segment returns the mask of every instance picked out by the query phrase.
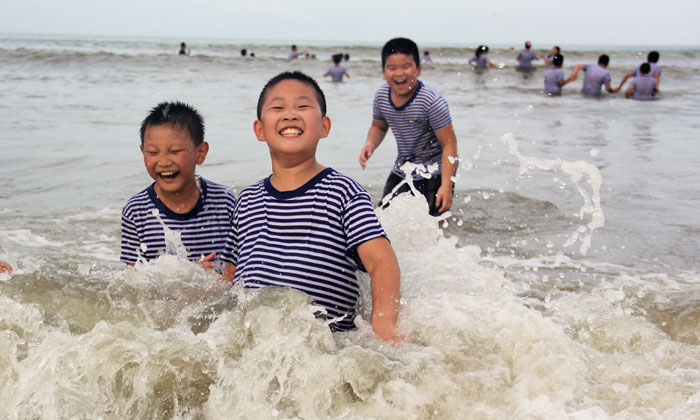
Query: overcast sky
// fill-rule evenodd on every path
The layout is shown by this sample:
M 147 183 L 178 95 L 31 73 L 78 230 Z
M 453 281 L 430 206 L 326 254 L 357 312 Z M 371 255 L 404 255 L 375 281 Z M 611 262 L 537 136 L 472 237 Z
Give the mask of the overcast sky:
M 540 47 L 554 44 L 607 45 L 700 45 L 700 0 L 580 0 L 576 1 L 556 0 L 355 0 L 344 1 L 300 0 L 42 0 L 0 0 L 0 32 L 23 33 L 165 37 L 183 38 L 260 39 L 294 41 L 341 41 L 381 43 L 394 36 L 409 36 L 422 45 L 459 44 L 519 44 L 527 38 Z

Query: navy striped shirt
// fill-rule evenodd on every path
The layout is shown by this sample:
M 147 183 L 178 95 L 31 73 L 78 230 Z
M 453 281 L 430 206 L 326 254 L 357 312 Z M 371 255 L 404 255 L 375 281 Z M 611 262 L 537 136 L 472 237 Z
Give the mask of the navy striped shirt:
M 201 195 L 193 210 L 185 214 L 178 214 L 166 207 L 157 196 L 154 189 L 154 184 L 130 198 L 123 209 L 121 225 L 122 232 L 120 261 L 133 264 L 140 258 L 147 261 L 155 258 L 164 253 L 176 253 L 175 249 L 167 246 L 162 223 L 170 229 L 179 233 L 189 260 L 196 260 L 213 252 L 217 253 L 217 262 L 222 254 L 230 227 L 231 219 L 236 199 L 234 193 L 226 187 L 200 177 Z
M 300 290 L 308 294 L 315 304 L 326 309 L 328 318 L 345 317 L 330 325 L 333 330 L 354 330 L 355 306 L 360 292 L 355 273 L 357 269 L 364 269 L 355 248 L 364 242 L 386 235 L 375 213 L 368 193 L 355 181 L 330 168 L 326 168 L 300 188 L 292 191 L 278 191 L 271 185 L 269 177 L 242 190 L 235 208 L 231 233 L 222 259 L 236 266 L 235 281 L 242 281 L 245 287 L 283 286 Z
M 442 148 L 434 132 L 451 125 L 451 119 L 447 102 L 435 89 L 419 81 L 418 87 L 412 98 L 405 104 L 400 107 L 396 107 L 391 100 L 391 89 L 386 83 L 376 92 L 373 107 L 373 120 L 386 122 L 393 133 L 397 143 L 398 153 L 392 172 L 403 178 L 405 173 L 399 168 L 406 162 L 422 165 L 433 175 L 441 173 L 441 162 Z

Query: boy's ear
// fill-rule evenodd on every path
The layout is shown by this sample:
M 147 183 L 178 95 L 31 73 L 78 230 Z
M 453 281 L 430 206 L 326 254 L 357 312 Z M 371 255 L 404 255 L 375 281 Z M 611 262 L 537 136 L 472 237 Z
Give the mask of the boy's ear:
M 263 128 L 262 126 L 262 122 L 259 120 L 255 120 L 254 123 L 254 130 L 255 134 L 259 141 L 266 141 Z
M 207 142 L 205 141 L 198 147 L 198 151 L 197 164 L 200 165 L 204 162 L 206 157 L 209 150 L 209 146 Z
M 419 63 L 418 65 L 417 68 L 417 76 L 415 77 L 420 77 L 422 69 L 422 67 Z
M 320 138 L 326 138 L 328 135 L 330 131 L 331 127 L 331 121 L 329 117 L 325 115 L 322 119 L 321 135 Z

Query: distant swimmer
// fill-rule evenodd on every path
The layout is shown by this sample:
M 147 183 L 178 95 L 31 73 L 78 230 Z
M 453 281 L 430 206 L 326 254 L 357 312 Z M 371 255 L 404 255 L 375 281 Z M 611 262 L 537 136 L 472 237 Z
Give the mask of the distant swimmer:
M 479 45 L 475 52 L 475 56 L 470 59 L 469 62 L 472 65 L 478 68 L 494 67 L 498 66 L 489 60 L 488 55 L 489 50 L 488 46 Z
M 425 50 L 427 51 L 424 51 L 424 54 L 422 58 L 422 62 L 424 63 L 428 63 L 432 62 L 432 59 L 430 55 L 429 51 Z
M 526 41 L 524 46 L 526 46 L 524 50 L 520 51 L 515 60 L 518 62 L 518 67 L 524 68 L 528 68 L 532 67 L 532 61 L 541 59 L 543 55 L 539 55 L 535 52 L 531 50 L 531 45 L 530 41 Z
M 241 48 L 240 53 L 242 57 L 246 57 L 247 55 L 247 51 L 246 49 L 242 49 Z
M 561 94 L 561 88 L 565 85 L 577 79 L 578 73 L 577 69 L 567 78 L 565 78 L 562 68 L 564 56 L 560 54 L 556 54 L 552 59 L 553 67 L 548 70 L 545 76 L 544 83 L 544 93 L 551 95 L 549 96 Z
M 553 46 L 552 49 L 548 55 L 544 58 L 544 62 L 548 65 L 552 65 L 553 63 L 553 59 L 555 55 L 560 54 L 561 50 L 559 46 Z
M 651 68 L 650 63 L 644 63 L 639 66 L 639 74 L 632 79 L 629 86 L 625 92 L 625 97 L 640 100 L 646 100 L 653 99 L 657 89 L 657 82 L 654 77 L 650 76 Z
M 660 54 L 656 51 L 652 51 L 648 53 L 647 62 L 650 66 L 650 71 L 649 75 L 653 77 L 656 81 L 657 90 L 660 84 L 660 79 L 662 70 L 662 66 L 657 64 Z M 622 80 L 618 88 L 619 90 L 629 78 L 639 76 L 640 72 L 641 64 L 634 69 L 625 75 Z
M 346 53 L 347 54 L 344 54 L 343 60 L 347 62 L 348 60 L 349 62 L 350 56 L 350 55 Z
M 609 63 L 609 56 L 604 54 L 599 57 L 597 64 L 577 65 L 573 71 L 577 72 L 581 70 L 585 71 L 585 76 L 582 88 L 582 93 L 600 95 L 602 86 L 605 85 L 606 92 L 613 93 L 617 93 L 620 89 L 619 87 L 614 89 L 611 86 L 611 78 L 607 67 Z
M 324 73 L 323 77 L 326 77 L 330 75 L 333 82 L 343 82 L 343 75 L 350 79 L 350 76 L 344 67 L 340 66 L 340 63 L 343 58 L 343 54 L 336 54 L 332 56 L 332 60 L 335 65 L 329 69 L 326 73 Z
M 305 55 L 306 53 L 306 51 L 299 52 L 296 45 L 293 45 L 292 44 L 290 53 L 288 55 L 288 59 L 292 60 L 297 59 L 298 59 L 300 55 Z
M 12 273 L 12 268 L 10 264 L 0 261 L 0 273 L 3 272 L 7 271 L 8 273 Z
M 190 55 L 190 50 L 188 50 L 185 42 L 182 42 L 180 45 L 179 55 Z

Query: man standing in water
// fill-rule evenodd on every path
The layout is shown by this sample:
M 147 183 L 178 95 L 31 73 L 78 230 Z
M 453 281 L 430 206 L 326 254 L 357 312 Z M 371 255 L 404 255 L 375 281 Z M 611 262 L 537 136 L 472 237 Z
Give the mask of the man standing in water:
M 530 41 L 525 41 L 525 49 L 523 50 L 517 55 L 516 60 L 518 63 L 518 67 L 523 68 L 532 68 L 532 60 L 539 60 L 542 56 L 531 50 L 531 45 Z
M 582 93 L 596 95 L 600 95 L 602 86 L 605 85 L 606 92 L 613 93 L 617 93 L 621 87 L 615 88 L 611 88 L 611 79 L 609 71 L 607 69 L 609 62 L 609 56 L 604 54 L 599 57 L 597 64 L 592 64 L 584 65 L 580 64 L 575 67 L 574 72 L 582 70 L 585 72 L 584 82 L 582 88 Z

